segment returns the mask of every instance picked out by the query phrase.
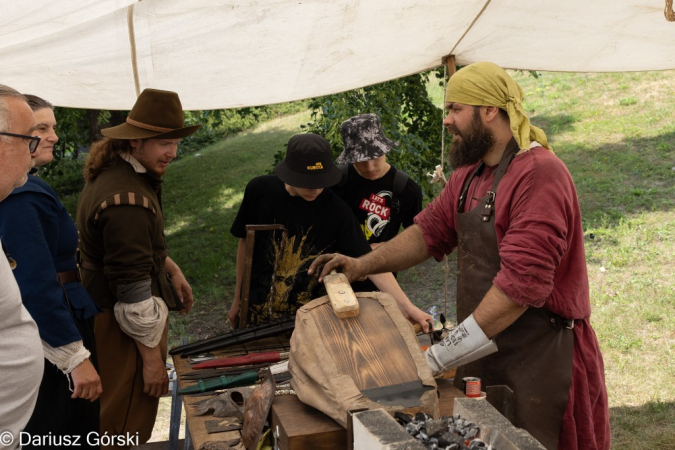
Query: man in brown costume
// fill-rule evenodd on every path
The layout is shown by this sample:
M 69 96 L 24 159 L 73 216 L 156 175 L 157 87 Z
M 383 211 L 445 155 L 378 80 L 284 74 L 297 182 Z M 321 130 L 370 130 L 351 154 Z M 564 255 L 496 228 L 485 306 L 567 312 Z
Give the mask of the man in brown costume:
M 168 256 L 164 234 L 161 198 L 161 179 L 168 165 L 176 156 L 179 140 L 197 131 L 202 125 L 185 127 L 182 108 L 178 95 L 173 92 L 147 89 L 142 92 L 124 124 L 101 131 L 105 138 L 92 146 L 84 171 L 86 183 L 78 203 L 77 211 L 83 284 L 103 311 L 95 320 L 95 332 L 103 391 L 101 398 L 101 432 L 113 438 L 112 445 L 120 447 L 142 444 L 150 438 L 156 416 L 159 398 L 168 391 L 168 378 L 165 365 L 167 354 L 168 306 L 180 299 L 184 306 L 182 313 L 188 313 L 193 303 L 191 289 L 180 269 Z

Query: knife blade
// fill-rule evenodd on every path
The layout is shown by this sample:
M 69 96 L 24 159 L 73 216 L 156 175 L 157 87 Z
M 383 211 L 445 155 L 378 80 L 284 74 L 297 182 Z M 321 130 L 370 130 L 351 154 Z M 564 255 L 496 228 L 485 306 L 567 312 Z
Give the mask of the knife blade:
M 237 366 L 262 363 L 272 363 L 280 361 L 284 359 L 288 359 L 289 352 L 266 352 L 264 353 L 253 353 L 245 356 L 226 358 L 221 358 L 203 362 L 197 364 L 191 367 L 194 369 L 202 369 Z

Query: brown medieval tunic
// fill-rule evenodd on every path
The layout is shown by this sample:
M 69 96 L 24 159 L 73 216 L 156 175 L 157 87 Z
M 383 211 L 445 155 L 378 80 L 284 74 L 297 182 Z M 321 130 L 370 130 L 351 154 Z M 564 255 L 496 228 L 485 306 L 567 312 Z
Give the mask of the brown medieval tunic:
M 143 393 L 142 360 L 134 340 L 120 329 L 113 312 L 116 301 L 130 301 L 129 297 L 145 299 L 150 298 L 147 288 L 149 284 L 152 295 L 163 298 L 170 293 L 163 269 L 167 254 L 161 204 L 161 179 L 148 173 L 137 173 L 131 165 L 119 156 L 115 164 L 101 172 L 97 178 L 86 183 L 78 203 L 77 212 L 77 224 L 79 229 L 83 284 L 104 312 L 96 317 L 95 332 L 103 391 L 101 398 L 101 433 L 107 432 L 109 436 L 138 433 L 139 444 L 150 439 L 156 416 L 159 399 Z M 167 323 L 160 345 L 163 358 L 167 356 Z

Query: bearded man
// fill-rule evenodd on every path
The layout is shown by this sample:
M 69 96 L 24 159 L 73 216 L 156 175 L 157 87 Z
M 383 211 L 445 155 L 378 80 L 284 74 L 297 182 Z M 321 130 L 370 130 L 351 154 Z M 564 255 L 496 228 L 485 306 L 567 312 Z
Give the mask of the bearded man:
M 438 261 L 458 248 L 457 313 L 459 324 L 442 342 L 427 349 L 426 358 L 434 374 L 458 366 L 455 383 L 459 387 L 464 376 L 481 377 L 484 386 L 507 385 L 514 391 L 514 425 L 525 429 L 549 449 L 608 449 L 610 444 L 608 409 L 603 362 L 598 342 L 589 320 L 591 313 L 581 217 L 576 191 L 567 167 L 551 151 L 544 132 L 531 124 L 522 106 L 523 90 L 503 69 L 489 62 L 468 65 L 450 78 L 445 98 L 449 112 L 443 123 L 454 136 L 451 151 L 452 176 L 440 196 L 416 217 L 414 224 L 397 237 L 356 260 L 339 254 L 319 256 L 308 270 L 312 273 L 323 266 L 319 279 L 338 268 L 352 280 L 373 273 L 403 270 L 433 257 Z
M 181 308 L 186 314 L 194 303 L 191 288 L 177 264 L 167 256 L 161 198 L 161 183 L 167 167 L 176 156 L 179 140 L 197 131 L 202 125 L 185 127 L 182 107 L 178 96 L 175 92 L 147 89 L 140 94 L 125 123 L 101 131 L 105 138 L 93 145 L 83 169 L 86 183 L 78 202 L 77 212 L 83 284 L 103 312 L 96 317 L 94 329 L 103 393 L 101 397 L 101 432 L 118 439 L 112 441 L 114 447 L 129 446 L 120 438 L 131 435 L 136 445 L 144 443 L 150 438 L 157 413 L 159 398 L 168 392 L 168 377 L 165 364 L 167 356 L 168 306 Z

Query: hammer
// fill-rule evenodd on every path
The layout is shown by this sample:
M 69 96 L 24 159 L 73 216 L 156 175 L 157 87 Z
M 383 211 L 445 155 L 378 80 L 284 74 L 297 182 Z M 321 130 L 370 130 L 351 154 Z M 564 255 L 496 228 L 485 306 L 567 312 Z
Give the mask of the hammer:
M 338 318 L 342 319 L 344 318 L 357 316 L 359 312 L 359 303 L 347 278 L 344 274 L 332 270 L 329 275 L 325 276 L 323 280 L 329 298 L 334 312 Z

